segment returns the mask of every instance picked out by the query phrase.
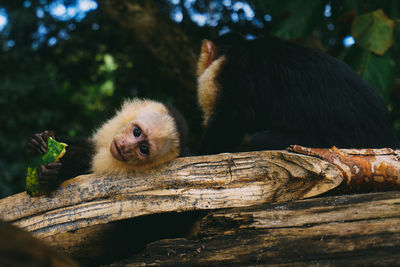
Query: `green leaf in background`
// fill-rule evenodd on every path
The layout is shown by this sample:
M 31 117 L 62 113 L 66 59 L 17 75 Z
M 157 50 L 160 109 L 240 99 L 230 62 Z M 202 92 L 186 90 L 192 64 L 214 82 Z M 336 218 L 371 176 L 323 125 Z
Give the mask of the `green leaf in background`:
M 393 83 L 396 69 L 396 65 L 394 61 L 391 56 L 391 53 L 387 52 L 382 56 L 378 56 L 372 53 L 368 53 L 367 59 L 365 61 L 365 65 L 360 74 L 364 80 L 368 82 L 372 86 L 381 94 L 386 101 L 388 101 L 390 96 L 390 90 Z
M 359 16 L 354 20 L 351 28 L 351 32 L 357 44 L 361 47 L 378 55 L 382 55 L 393 45 L 394 41 L 393 30 L 394 26 L 394 22 L 379 8 L 378 10 Z
M 273 29 L 274 36 L 289 40 L 307 36 L 315 30 L 316 26 L 320 24 L 323 19 L 324 8 L 326 3 L 325 1 L 315 0 L 299 0 L 297 1 L 270 1 L 272 7 L 270 11 L 273 17 L 278 16 L 283 17 L 282 21 Z
M 365 81 L 373 87 L 385 100 L 387 102 L 389 101 L 390 93 L 391 88 L 393 84 L 396 70 L 396 65 L 394 61 L 390 52 L 385 53 L 383 56 L 378 56 L 368 51 L 355 47 L 349 51 L 345 59 L 346 62 L 351 62 L 351 65 Z

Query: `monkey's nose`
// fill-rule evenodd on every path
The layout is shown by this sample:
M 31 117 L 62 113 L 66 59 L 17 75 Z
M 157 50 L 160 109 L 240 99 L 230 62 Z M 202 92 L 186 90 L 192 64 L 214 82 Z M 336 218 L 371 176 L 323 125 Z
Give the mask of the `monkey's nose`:
M 118 144 L 120 150 L 125 151 L 127 146 L 125 141 L 123 140 L 121 140 Z

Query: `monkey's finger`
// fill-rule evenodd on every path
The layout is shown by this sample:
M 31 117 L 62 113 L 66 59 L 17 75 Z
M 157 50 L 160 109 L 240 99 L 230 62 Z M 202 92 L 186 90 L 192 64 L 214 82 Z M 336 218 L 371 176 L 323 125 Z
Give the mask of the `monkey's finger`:
M 44 138 L 45 138 L 45 135 L 43 131 L 42 133 L 38 133 L 33 135 L 33 138 L 43 145 L 47 145 Z
M 55 135 L 54 131 L 50 130 L 46 130 L 43 132 L 43 136 L 46 141 L 49 137 L 53 137 L 51 138 L 55 139 Z
M 58 173 L 59 169 L 58 163 L 50 163 L 45 166 L 42 164 L 38 166 L 38 172 L 42 175 L 47 176 L 45 175 L 50 175 L 50 176 Z
M 43 148 L 45 153 L 47 149 L 47 145 L 46 142 L 43 137 L 42 133 L 38 133 L 33 136 L 32 140 L 36 140 L 40 145 L 42 150 L 43 150 Z
M 40 179 L 41 175 L 42 177 L 42 173 L 45 169 L 45 166 L 42 164 L 41 164 L 36 168 L 37 172 L 38 175 Z
M 41 185 L 46 184 L 48 184 L 53 183 L 57 181 L 57 175 L 55 174 L 53 174 L 46 172 L 40 175 L 38 180 Z
M 39 182 L 40 186 L 41 186 L 48 189 L 53 189 L 57 186 L 58 182 L 57 180 L 57 176 L 42 176 L 41 178 L 40 176 Z
M 41 177 L 41 179 L 39 181 L 40 186 L 41 186 L 46 189 L 51 191 L 55 189 L 59 184 L 58 177 L 53 175 L 54 176 L 47 176 Z
M 27 143 L 27 145 L 28 149 L 35 150 L 36 150 L 37 147 L 39 147 L 39 144 L 36 140 L 32 139 Z
M 47 151 L 46 150 L 35 138 L 33 138 L 28 142 L 27 147 L 28 145 L 28 151 L 29 153 L 38 152 L 39 154 L 43 154 Z
M 54 177 L 56 180 L 59 170 L 60 169 L 50 169 L 42 165 L 39 165 L 37 169 L 38 174 L 40 178 L 45 178 Z
M 52 163 L 48 163 L 46 167 L 48 169 L 60 169 L 62 167 L 62 163 L 58 162 L 54 162 Z
M 47 168 L 41 172 L 42 177 L 54 177 L 56 178 L 58 174 L 59 170 L 57 169 L 47 169 Z

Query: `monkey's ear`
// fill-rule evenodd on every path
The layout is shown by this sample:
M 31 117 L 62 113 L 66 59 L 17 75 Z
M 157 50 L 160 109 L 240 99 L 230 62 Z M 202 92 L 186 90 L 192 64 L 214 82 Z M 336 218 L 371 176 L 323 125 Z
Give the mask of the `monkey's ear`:
M 214 59 L 215 53 L 215 45 L 210 41 L 206 39 L 202 41 L 202 45 L 200 54 L 197 66 L 197 72 L 198 78 L 201 74 L 205 73 L 204 72 Z

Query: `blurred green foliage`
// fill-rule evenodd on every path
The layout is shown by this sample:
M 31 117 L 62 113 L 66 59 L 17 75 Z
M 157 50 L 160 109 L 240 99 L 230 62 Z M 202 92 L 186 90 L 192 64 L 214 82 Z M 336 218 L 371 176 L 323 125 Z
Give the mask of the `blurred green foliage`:
M 0 1 L 0 6 L 8 11 L 9 23 L 0 35 L 0 118 L 1 122 L 0 143 L 1 150 L 0 171 L 0 197 L 23 191 L 27 160 L 24 146 L 33 133 L 52 128 L 58 135 L 69 135 L 90 136 L 93 130 L 103 121 L 109 117 L 125 98 L 147 96 L 172 102 L 176 81 L 161 71 L 156 60 L 149 55 L 146 49 L 136 42 L 134 38 L 109 19 L 99 10 L 94 11 L 81 21 L 58 21 L 47 14 L 43 19 L 35 16 L 37 8 L 45 6 L 47 1 L 34 1 L 29 8 L 24 8 L 22 1 Z M 68 30 L 69 39 L 58 38 L 58 43 L 50 46 L 47 41 L 53 36 L 60 36 L 59 31 Z M 39 25 L 46 25 L 49 31 L 41 43 L 36 36 Z M 15 45 L 7 48 L 8 40 L 13 40 Z
M 192 140 L 197 140 L 200 121 L 197 107 L 187 107 L 187 99 L 193 97 L 193 92 L 183 90 L 175 77 L 171 77 L 135 38 L 104 14 L 100 8 L 89 12 L 85 18 L 78 20 L 71 19 L 65 20 L 55 19 L 46 8 L 53 0 L 27 1 L 1 0 L 0 7 L 6 9 L 8 16 L 8 24 L 0 33 L 0 119 L 1 123 L 0 140 L 0 198 L 24 190 L 26 165 L 25 144 L 33 133 L 51 128 L 59 135 L 77 135 L 88 136 L 104 120 L 109 117 L 126 97 L 149 97 L 170 103 L 183 110 L 191 126 Z M 351 66 L 382 95 L 387 102 L 396 130 L 400 134 L 400 29 L 399 25 L 400 1 L 392 0 L 367 1 L 361 0 L 326 1 L 316 0 L 278 1 L 247 0 L 254 13 L 249 15 L 243 5 L 233 6 L 246 1 L 214 1 L 198 0 L 189 8 L 186 1 L 166 1 L 157 0 L 157 4 L 166 16 L 170 16 L 193 40 L 213 37 L 229 29 L 256 36 L 264 34 L 273 34 L 285 39 L 307 43 L 312 35 L 319 37 L 311 42 L 313 46 L 343 60 Z M 193 20 L 193 14 L 204 15 L 210 21 L 201 25 Z M 356 44 L 345 48 L 343 40 L 352 34 Z M 220 14 L 215 24 L 208 14 Z M 182 12 L 182 17 L 176 15 L 175 9 Z M 40 28 L 45 34 L 40 34 Z

